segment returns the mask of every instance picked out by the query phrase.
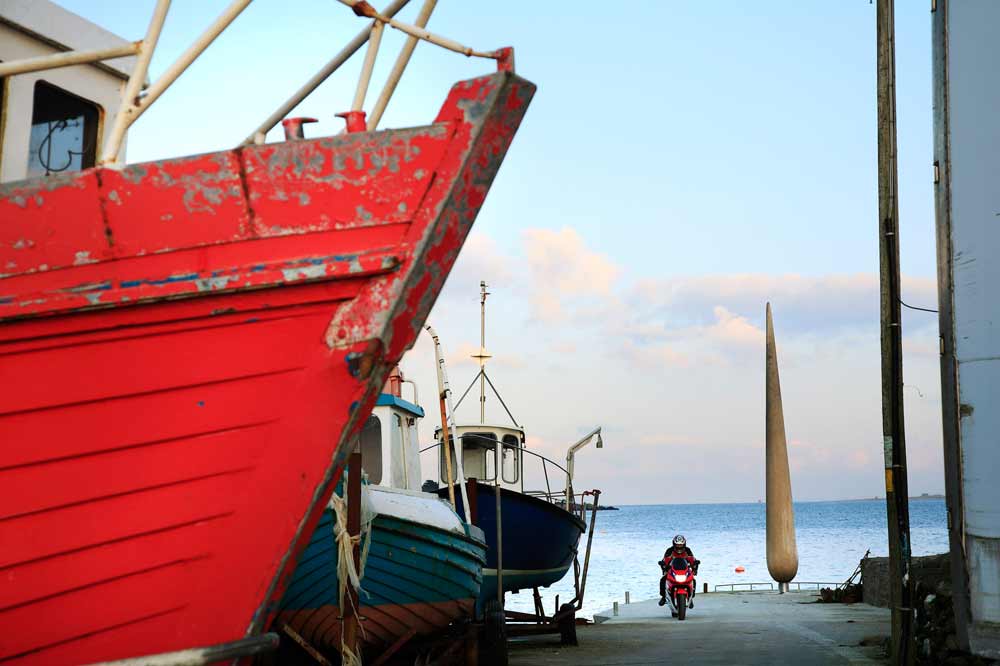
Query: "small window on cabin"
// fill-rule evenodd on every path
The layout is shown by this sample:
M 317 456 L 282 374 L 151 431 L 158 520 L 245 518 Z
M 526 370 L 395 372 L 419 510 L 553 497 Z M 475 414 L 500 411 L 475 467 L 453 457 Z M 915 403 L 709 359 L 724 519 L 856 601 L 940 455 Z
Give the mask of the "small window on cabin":
M 401 471 L 403 478 L 392 478 L 392 485 L 400 487 L 406 487 L 406 453 L 404 445 L 404 440 L 403 421 L 400 415 L 393 413 L 392 417 L 390 431 L 390 455 L 391 465 L 396 471 L 394 472 L 397 477 Z
M 520 458 L 520 451 L 519 440 L 517 436 L 508 434 L 503 436 L 502 463 L 502 477 L 504 482 L 509 483 L 515 483 L 519 480 Z
M 390 432 L 391 440 L 391 450 L 394 455 L 396 454 L 403 455 L 403 444 L 404 440 L 403 423 L 401 416 L 397 414 L 392 414 L 392 423 Z
M 382 479 L 382 457 L 381 422 L 377 416 L 371 415 L 365 423 L 359 436 L 359 442 L 358 449 L 362 456 L 362 469 L 366 473 L 371 484 L 379 484 Z
M 96 161 L 98 126 L 100 114 L 97 106 L 50 84 L 38 80 L 35 85 L 29 146 L 27 177 L 47 176 L 56 173 L 76 171 L 94 166 Z
M 497 440 L 496 434 L 491 432 L 481 432 L 477 433 L 467 433 L 462 436 L 463 458 L 464 471 L 467 477 L 474 477 L 481 480 L 492 480 L 496 478 L 494 460 L 495 456 L 494 447 Z
M 485 475 L 484 479 L 493 481 L 492 480 L 496 479 L 496 473 L 495 452 L 493 448 L 488 449 L 483 449 L 485 466 Z

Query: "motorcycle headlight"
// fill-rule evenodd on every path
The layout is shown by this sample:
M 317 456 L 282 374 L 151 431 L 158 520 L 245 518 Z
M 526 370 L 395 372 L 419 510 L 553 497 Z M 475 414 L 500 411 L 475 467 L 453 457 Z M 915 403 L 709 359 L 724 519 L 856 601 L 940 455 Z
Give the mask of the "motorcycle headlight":
M 675 580 L 678 582 L 684 582 L 687 580 L 688 576 L 685 574 L 675 574 Z

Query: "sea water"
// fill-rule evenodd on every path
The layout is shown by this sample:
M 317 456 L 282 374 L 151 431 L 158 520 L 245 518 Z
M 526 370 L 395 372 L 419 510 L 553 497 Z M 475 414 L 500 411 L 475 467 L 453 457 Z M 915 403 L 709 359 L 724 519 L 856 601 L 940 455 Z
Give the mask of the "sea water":
M 582 615 L 588 617 L 611 606 L 614 601 L 624 602 L 626 590 L 634 602 L 658 596 L 659 569 L 658 562 L 675 534 L 683 534 L 700 562 L 698 592 L 706 582 L 710 590 L 721 584 L 771 581 L 766 564 L 765 507 L 764 503 L 743 504 L 649 505 L 623 506 L 617 511 L 598 511 Z M 845 581 L 850 576 L 868 549 L 873 557 L 888 555 L 886 500 L 800 502 L 794 505 L 799 566 L 796 581 L 834 584 Z M 946 509 L 944 499 L 924 499 L 910 501 L 912 555 L 916 556 L 947 552 Z M 562 604 L 573 598 L 572 568 L 563 580 L 542 591 L 546 613 L 553 613 L 556 594 Z M 506 605 L 511 610 L 533 611 L 532 590 L 507 595 Z M 580 543 L 581 566 L 586 545 L 586 533 Z

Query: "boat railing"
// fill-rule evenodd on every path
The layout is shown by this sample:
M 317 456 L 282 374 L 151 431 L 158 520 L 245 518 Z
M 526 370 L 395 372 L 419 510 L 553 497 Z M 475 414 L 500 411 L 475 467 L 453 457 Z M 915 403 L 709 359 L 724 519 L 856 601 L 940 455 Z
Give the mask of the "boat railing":
M 491 51 L 479 51 L 428 31 L 425 27 L 436 4 L 436 0 L 425 0 L 414 24 L 404 23 L 393 18 L 411 0 L 393 0 L 381 13 L 364 0 L 338 0 L 360 17 L 372 19 L 368 25 L 246 138 L 241 145 L 262 144 L 267 133 L 364 45 L 368 45 L 350 111 L 341 114 L 347 121 L 349 131 L 370 131 L 376 128 L 419 40 L 468 56 L 495 59 L 500 71 L 513 71 L 513 50 L 505 47 Z M 0 63 L 0 78 L 26 73 L 134 56 L 136 60 L 123 92 L 123 102 L 116 113 L 101 154 L 100 164 L 118 163 L 126 131 L 176 80 L 250 4 L 253 0 L 233 0 L 222 12 L 155 81 L 147 85 L 148 70 L 172 0 L 157 0 L 144 39 L 117 46 L 89 51 L 70 51 Z M 405 33 L 407 38 L 369 117 L 362 111 L 385 25 Z M 286 138 L 301 138 L 301 123 L 310 119 L 290 119 L 290 127 L 286 129 Z
M 523 494 L 538 498 L 570 511 L 585 520 L 585 512 L 591 506 L 587 504 L 587 498 L 593 495 L 592 491 L 587 491 L 576 493 L 570 490 L 570 497 L 569 508 L 567 508 L 567 493 L 566 488 L 572 488 L 570 474 L 566 468 L 543 455 L 530 450 L 524 447 L 519 447 L 520 454 L 525 454 L 540 462 L 544 484 L 544 488 L 521 490 Z M 490 448 L 504 444 L 492 438 L 478 437 L 470 432 L 461 436 L 466 439 L 479 439 Z M 442 443 L 437 442 L 420 450 L 421 453 L 437 449 Z M 488 483 L 492 484 L 496 482 L 495 478 L 478 479 L 482 483 Z M 524 473 L 523 465 L 520 472 Z
M 544 490 L 524 490 L 524 494 L 542 499 L 567 510 L 577 515 L 586 522 L 586 511 L 591 508 L 592 504 L 588 505 L 587 501 L 589 497 L 593 497 L 593 491 L 585 491 L 578 493 L 573 493 L 571 483 L 572 479 L 569 471 L 561 465 L 544 456 L 522 447 L 521 452 L 540 458 L 546 486 Z M 562 486 L 553 490 L 548 468 L 550 465 L 560 472 L 564 478 L 558 485 Z M 566 488 L 570 488 L 569 495 L 570 500 L 567 504 L 567 493 Z

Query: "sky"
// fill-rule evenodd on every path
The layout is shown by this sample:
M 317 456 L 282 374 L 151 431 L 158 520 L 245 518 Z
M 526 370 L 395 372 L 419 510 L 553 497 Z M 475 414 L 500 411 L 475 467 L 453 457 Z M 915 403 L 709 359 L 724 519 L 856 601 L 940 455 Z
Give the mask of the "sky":
M 803 501 L 883 495 L 878 290 L 875 38 L 875 6 L 863 0 L 716 1 L 556 2 L 441 0 L 428 28 L 481 50 L 514 45 L 518 73 L 538 84 L 538 91 L 430 320 L 442 337 L 454 390 L 462 392 L 478 370 L 469 357 L 479 343 L 479 281 L 489 282 L 487 347 L 494 357 L 487 370 L 536 451 L 562 462 L 567 445 L 599 424 L 606 447 L 578 455 L 576 488 L 596 487 L 609 504 L 756 501 L 764 496 L 764 308 L 773 305 L 794 498 Z M 256 1 L 137 123 L 129 135 L 129 162 L 212 151 L 236 145 L 365 24 L 334 0 Z M 926 3 L 898 3 L 896 10 L 897 103 L 903 300 L 914 305 L 936 308 L 933 210 L 930 15 Z M 943 492 L 936 316 L 904 310 L 904 390 L 911 494 Z M 430 123 L 452 83 L 491 71 L 491 64 L 420 45 L 382 123 L 395 127 Z M 151 71 L 154 80 L 227 3 L 219 0 L 174 0 Z M 360 71 L 360 53 L 292 113 L 320 118 L 308 136 L 339 132 Z M 153 1 L 60 0 L 59 4 L 131 40 L 143 37 Z M 425 334 L 403 360 L 404 373 L 417 382 L 429 414 L 420 434 L 429 444 L 436 416 L 433 350 Z M 386 33 L 366 108 L 370 107 L 403 39 L 399 32 Z M 458 411 L 459 421 L 479 418 L 472 398 Z M 421 2 L 415 0 L 399 17 L 412 21 Z M 493 402 L 489 419 L 502 422 L 503 411 Z

